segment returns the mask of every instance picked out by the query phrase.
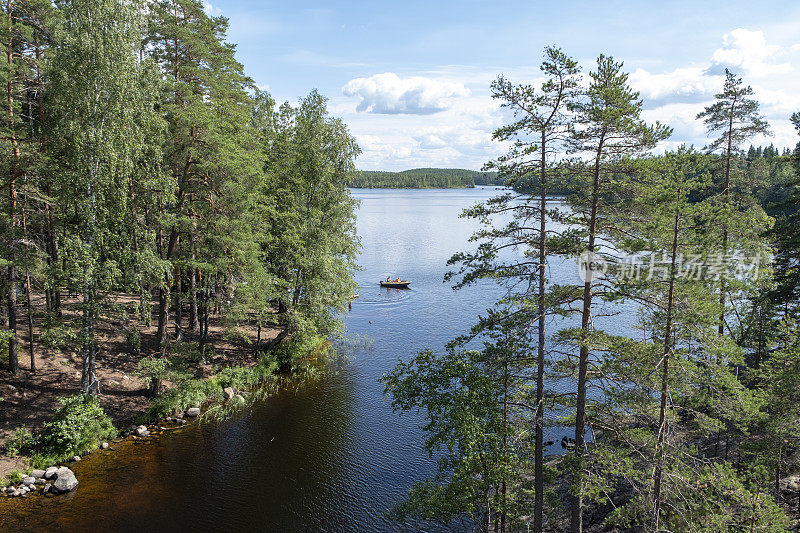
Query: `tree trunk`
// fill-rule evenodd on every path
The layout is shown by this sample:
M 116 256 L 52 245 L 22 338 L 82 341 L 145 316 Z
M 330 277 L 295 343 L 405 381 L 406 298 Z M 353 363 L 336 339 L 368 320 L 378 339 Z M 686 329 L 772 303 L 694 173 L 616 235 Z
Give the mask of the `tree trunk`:
M 34 345 L 33 327 L 32 304 L 32 292 L 30 272 L 26 268 L 26 279 L 27 311 L 28 341 L 28 345 L 30 361 L 30 369 L 32 373 L 36 372 L 35 352 Z
M 538 324 L 536 392 L 535 429 L 535 472 L 534 533 L 542 533 L 543 527 L 544 489 L 543 468 L 544 446 L 543 442 L 544 416 L 544 375 L 545 353 L 545 288 L 546 231 L 546 138 L 543 132 L 541 140 L 540 197 L 539 204 L 540 225 L 538 259 L 538 291 L 537 302 Z
M 592 275 L 591 270 L 587 270 L 587 278 L 584 284 L 581 326 L 581 343 L 580 347 L 576 405 L 575 440 L 574 452 L 577 459 L 572 481 L 574 493 L 571 498 L 571 512 L 570 529 L 571 533 L 582 533 L 582 512 L 583 496 L 582 492 L 583 476 L 583 460 L 585 444 L 585 415 L 589 350 L 588 339 L 591 332 L 592 288 Z M 591 207 L 588 232 L 588 243 L 587 250 L 591 261 L 595 246 L 595 238 L 600 187 L 600 166 L 603 147 L 602 139 L 599 144 L 595 160 Z
M 16 275 L 14 266 L 10 265 L 7 269 L 8 275 L 8 328 L 11 334 L 8 343 L 9 371 L 13 376 L 19 376 L 18 346 L 17 333 L 16 292 Z
M 164 273 L 165 278 L 163 282 L 163 286 L 159 288 L 159 303 L 158 316 L 157 337 L 158 349 L 164 354 L 166 347 L 169 300 L 169 278 L 168 273 Z M 173 257 L 178 245 L 178 235 L 177 230 L 173 229 L 170 236 L 165 259 L 169 260 Z
M 675 214 L 673 229 L 673 238 L 671 250 L 671 256 L 670 273 L 664 334 L 664 347 L 662 357 L 662 367 L 660 404 L 656 458 L 653 477 L 653 507 L 655 530 L 659 528 L 661 501 L 662 474 L 664 451 L 664 443 L 666 431 L 666 417 L 668 394 L 669 365 L 672 348 L 672 327 L 674 300 L 674 289 L 677 257 L 680 207 Z
M 175 331 L 175 341 L 181 341 L 183 336 L 182 329 L 182 282 L 181 278 L 182 274 L 181 269 L 176 267 L 174 272 L 175 280 L 175 325 L 174 323 Z
M 8 37 L 7 48 L 7 106 L 13 162 L 9 178 L 9 215 L 10 221 L 8 250 L 10 264 L 7 269 L 8 277 L 8 326 L 11 333 L 8 346 L 9 354 L 9 371 L 15 376 L 19 375 L 18 348 L 16 310 L 16 291 L 17 287 L 14 260 L 16 221 L 16 180 L 19 170 L 20 153 L 18 143 L 15 134 L 15 121 L 13 83 L 14 78 L 13 43 L 12 0 L 6 0 Z
M 199 272 L 194 268 L 189 271 L 191 300 L 189 322 L 189 329 L 193 331 L 198 329 L 197 281 L 199 277 Z M 194 251 L 193 253 L 193 260 L 194 258 Z

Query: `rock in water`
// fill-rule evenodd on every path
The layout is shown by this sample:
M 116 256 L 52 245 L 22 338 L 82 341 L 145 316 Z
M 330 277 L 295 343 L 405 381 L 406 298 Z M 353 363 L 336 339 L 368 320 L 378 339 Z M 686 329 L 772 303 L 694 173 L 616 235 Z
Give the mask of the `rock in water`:
M 37 469 L 31 471 L 30 476 L 36 478 L 41 478 L 45 476 L 45 470 Z
M 105 449 L 104 450 L 109 448 L 109 446 L 108 442 L 103 442 L 101 445 L 101 449 Z
M 230 400 L 234 397 L 235 393 L 233 388 L 231 387 L 226 387 L 224 390 L 224 395 L 226 400 Z
M 77 462 L 81 461 L 81 457 L 77 455 L 75 456 L 73 456 L 72 460 L 73 462 Z
M 29 477 L 24 477 L 22 483 L 26 486 L 31 486 L 35 484 L 36 478 L 31 476 L 27 476 Z
M 58 476 L 51 489 L 58 493 L 65 493 L 73 490 L 78 486 L 78 481 L 72 471 L 66 467 L 58 468 L 57 475 Z
M 200 409 L 196 407 L 191 407 L 193 408 L 189 408 L 186 412 L 186 416 L 192 417 L 196 417 L 200 415 Z
M 54 467 L 51 467 L 47 468 L 44 474 L 44 478 L 49 480 L 55 478 L 57 474 L 58 468 L 53 466 Z
M 135 433 L 137 436 L 142 437 L 146 437 L 149 435 L 149 431 L 146 426 L 142 425 L 136 428 Z

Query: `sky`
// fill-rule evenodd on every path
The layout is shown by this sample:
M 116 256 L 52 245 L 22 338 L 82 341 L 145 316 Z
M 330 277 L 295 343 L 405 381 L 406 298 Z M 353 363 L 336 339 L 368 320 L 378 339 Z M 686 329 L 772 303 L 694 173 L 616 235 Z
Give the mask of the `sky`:
M 793 147 L 799 139 L 788 118 L 800 108 L 800 3 L 794 0 L 594 1 L 511 1 L 499 0 L 310 2 L 306 1 L 205 0 L 206 11 L 230 19 L 228 41 L 237 45 L 237 57 L 258 86 L 269 91 L 277 101 L 295 103 L 314 88 L 329 99 L 329 111 L 346 123 L 362 150 L 355 164 L 361 170 L 401 170 L 420 167 L 468 168 L 477 170 L 504 151 L 504 145 L 492 140 L 492 132 L 509 118 L 491 96 L 490 84 L 500 73 L 514 83 L 539 83 L 543 47 L 555 44 L 579 62 L 584 73 L 591 71 L 600 52 L 614 56 L 630 74 L 629 80 L 644 101 L 644 118 L 673 126 L 673 136 L 658 148 L 659 152 L 686 143 L 701 147 L 708 143 L 705 126 L 694 118 L 722 88 L 725 68 L 729 68 L 751 85 L 774 136 L 754 139 L 753 144 Z

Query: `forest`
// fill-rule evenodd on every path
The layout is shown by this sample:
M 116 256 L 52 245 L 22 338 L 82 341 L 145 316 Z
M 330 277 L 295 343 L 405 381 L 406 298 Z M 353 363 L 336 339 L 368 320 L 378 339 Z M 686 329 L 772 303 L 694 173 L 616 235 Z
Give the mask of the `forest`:
M 447 279 L 459 290 L 485 281 L 500 284 L 504 295 L 443 351 L 426 350 L 401 362 L 382 379 L 396 411 L 425 412 L 426 449 L 438 459 L 437 476 L 418 483 L 392 511 L 393 517 L 486 531 L 787 531 L 796 524 L 800 505 L 800 326 L 797 321 L 800 301 L 800 143 L 793 151 L 748 146 L 752 138 L 772 132 L 748 84 L 728 70 L 713 103 L 696 115 L 708 132 L 708 145 L 656 152 L 657 145 L 673 135 L 670 126 L 642 119 L 643 101 L 630 84 L 623 63 L 603 54 L 587 73 L 559 48 L 546 48 L 541 85 L 515 84 L 501 76 L 492 85 L 493 95 L 514 117 L 495 132 L 495 140 L 510 141 L 510 151 L 485 165 L 515 190 L 470 208 L 462 216 L 477 220 L 482 228 L 473 236 L 478 248 L 453 255 Z M 547 201 L 552 178 L 569 180 L 572 191 L 558 207 Z M 551 274 L 578 259 L 573 283 L 556 283 Z M 621 334 L 617 322 L 634 320 L 631 333 Z M 562 432 L 561 443 L 544 441 L 555 428 Z M 800 133 L 800 112 L 790 118 Z
M 482 172 L 460 169 L 420 168 L 398 172 L 370 171 L 356 171 L 351 174 L 349 186 L 356 188 L 413 188 L 417 189 L 440 188 L 470 188 L 479 185 L 502 185 L 504 181 L 498 180 L 495 172 Z
M 269 94 L 258 89 L 235 58 L 236 47 L 226 42 L 227 19 L 208 15 L 199 0 L 160 0 L 144 4 L 111 0 L 11 0 L 2 4 L 3 149 L 0 218 L 2 307 L 0 329 L 0 376 L 7 387 L 0 389 L 1 418 L 30 402 L 19 389 L 37 381 L 37 361 L 58 366 L 56 356 L 75 354 L 80 382 L 71 392 L 87 395 L 39 409 L 56 418 L 33 437 L 25 427 L 8 434 L 21 420 L 5 420 L 6 454 L 25 453 L 44 465 L 95 448 L 114 431 L 93 398 L 118 382 L 98 379 L 98 369 L 121 368 L 144 383 L 158 399 L 149 411 L 150 420 L 223 394 L 220 386 L 251 387 L 277 367 L 286 370 L 336 332 L 355 286 L 351 274 L 359 245 L 354 226 L 354 205 L 346 186 L 359 149 L 344 123 L 328 114 L 326 99 L 315 91 L 295 103 L 276 104 Z M 209 330 L 246 349 L 243 360 L 229 361 L 211 345 Z M 244 363 L 242 372 L 231 370 L 207 385 L 192 378 Z M 163 395 L 165 378 L 175 386 Z M 120 348 L 109 338 L 124 335 Z M 22 417 L 35 420 L 39 411 Z

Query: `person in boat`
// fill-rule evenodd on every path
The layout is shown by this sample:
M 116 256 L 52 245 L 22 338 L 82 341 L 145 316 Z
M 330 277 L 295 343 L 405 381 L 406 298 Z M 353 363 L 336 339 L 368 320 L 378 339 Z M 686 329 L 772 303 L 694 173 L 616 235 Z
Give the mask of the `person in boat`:
M 400 283 L 398 282 L 400 282 L 400 278 L 398 278 L 400 277 L 396 278 L 396 282 Z
M 391 282 L 391 277 L 389 276 L 387 276 L 386 282 Z

